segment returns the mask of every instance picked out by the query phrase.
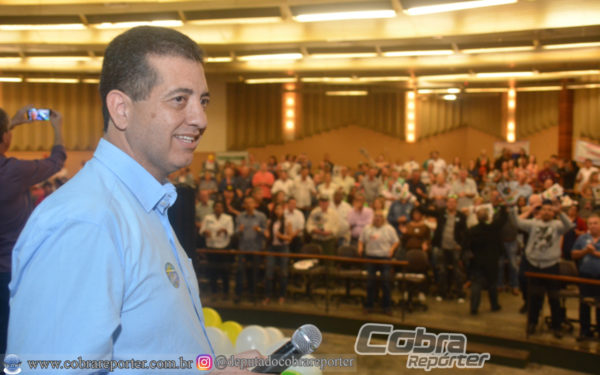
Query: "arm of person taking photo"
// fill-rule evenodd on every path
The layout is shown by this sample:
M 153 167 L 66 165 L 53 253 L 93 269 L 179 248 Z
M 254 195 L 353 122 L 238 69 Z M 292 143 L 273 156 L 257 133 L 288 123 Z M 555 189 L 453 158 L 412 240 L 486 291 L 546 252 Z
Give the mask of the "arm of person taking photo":
M 19 171 L 19 178 L 24 186 L 32 186 L 49 178 L 63 168 L 66 157 L 65 149 L 63 145 L 62 128 L 62 116 L 57 111 L 51 111 L 50 122 L 54 130 L 54 144 L 51 151 L 51 155 L 45 159 L 31 160 L 18 160 L 14 161 L 19 165 L 14 169 Z M 11 120 L 11 129 L 19 125 L 31 122 L 27 117 L 27 110 L 33 106 L 25 106 L 19 110 Z

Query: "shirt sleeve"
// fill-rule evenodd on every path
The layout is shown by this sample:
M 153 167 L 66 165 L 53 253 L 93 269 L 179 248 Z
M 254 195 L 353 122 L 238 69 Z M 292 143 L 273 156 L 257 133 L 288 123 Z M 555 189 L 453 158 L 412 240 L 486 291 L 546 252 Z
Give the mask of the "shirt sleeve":
M 225 228 L 227 232 L 228 237 L 229 236 L 233 235 L 234 231 L 233 220 L 231 216 L 230 215 L 226 215 L 226 221 Z
M 40 234 L 29 232 L 27 237 L 14 248 L 13 279 L 11 283 L 11 310 L 8 347 L 10 352 L 31 355 L 33 359 L 65 359 L 70 355 L 74 358 L 81 356 L 87 359 L 112 359 L 113 341 L 119 334 L 121 309 L 127 293 L 122 259 L 123 255 L 116 232 L 94 223 L 80 221 L 64 220 L 62 224 Z
M 51 149 L 51 154 L 48 158 L 35 160 L 15 160 L 14 170 L 16 179 L 21 181 L 22 185 L 28 188 L 49 178 L 56 173 L 61 170 L 64 165 L 66 158 L 65 148 L 60 145 L 56 145 Z

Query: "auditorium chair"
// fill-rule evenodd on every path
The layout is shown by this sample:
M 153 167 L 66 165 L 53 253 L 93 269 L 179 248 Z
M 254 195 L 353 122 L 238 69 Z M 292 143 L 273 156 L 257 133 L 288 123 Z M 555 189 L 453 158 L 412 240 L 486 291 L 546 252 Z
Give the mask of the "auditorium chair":
M 332 276 L 334 283 L 331 294 L 332 299 L 336 302 L 336 306 L 339 306 L 341 302 L 347 302 L 363 304 L 366 297 L 366 275 L 362 273 L 366 264 L 350 262 L 339 262 L 336 266 Z M 339 247 L 337 251 L 337 256 L 352 258 L 359 258 L 356 246 L 345 245 Z
M 561 282 L 561 286 L 558 295 L 560 303 L 561 330 L 571 333 L 574 331 L 574 327 L 573 323 L 578 323 L 579 319 L 568 318 L 567 313 L 567 299 L 575 299 L 579 300 L 580 298 L 579 288 L 577 284 L 573 283 Z M 559 262 L 559 275 L 577 277 L 578 275 L 578 271 L 576 263 L 570 260 L 561 259 Z M 551 328 L 551 316 L 546 316 L 544 321 L 549 328 Z
M 417 310 L 427 311 L 428 306 L 420 301 L 415 299 L 419 292 L 426 293 L 428 280 L 427 275 L 430 267 L 427 253 L 419 249 L 412 249 L 407 251 L 405 256 L 408 264 L 402 271 L 395 274 L 395 279 L 403 286 L 399 289 L 404 292 L 400 304 L 405 309 L 410 312 Z
M 294 261 L 290 270 L 290 274 L 288 288 L 288 293 L 294 297 L 302 296 L 307 298 L 312 301 L 313 299 L 313 288 L 321 282 L 325 272 L 325 267 L 321 264 L 322 262 L 318 259 L 308 258 Z M 300 250 L 300 254 L 306 254 L 321 255 L 323 251 L 320 245 L 312 243 L 307 243 L 302 246 Z

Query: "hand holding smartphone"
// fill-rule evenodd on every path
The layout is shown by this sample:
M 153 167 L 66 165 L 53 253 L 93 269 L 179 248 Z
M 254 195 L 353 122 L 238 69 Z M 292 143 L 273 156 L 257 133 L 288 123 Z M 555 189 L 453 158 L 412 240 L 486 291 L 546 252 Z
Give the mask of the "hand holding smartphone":
M 27 114 L 28 120 L 33 121 L 49 121 L 50 119 L 50 109 L 42 108 L 30 108 L 27 112 Z

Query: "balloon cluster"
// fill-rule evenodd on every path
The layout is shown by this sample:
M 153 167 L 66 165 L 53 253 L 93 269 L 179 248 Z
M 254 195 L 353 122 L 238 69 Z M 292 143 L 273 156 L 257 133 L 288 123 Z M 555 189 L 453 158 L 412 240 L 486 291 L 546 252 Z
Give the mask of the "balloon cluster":
M 283 333 L 277 328 L 273 327 L 264 327 L 256 325 L 249 325 L 244 328 L 238 323 L 234 321 L 227 321 L 223 322 L 218 312 L 212 308 L 204 307 L 203 311 L 207 336 L 212 346 L 216 356 L 221 355 L 228 356 L 250 350 L 256 350 L 266 356 L 271 354 L 291 339 L 288 337 L 284 337 Z M 281 375 L 321 375 L 322 373 L 318 367 L 301 367 L 291 367 L 285 370 Z M 312 357 L 308 355 L 304 357 Z

